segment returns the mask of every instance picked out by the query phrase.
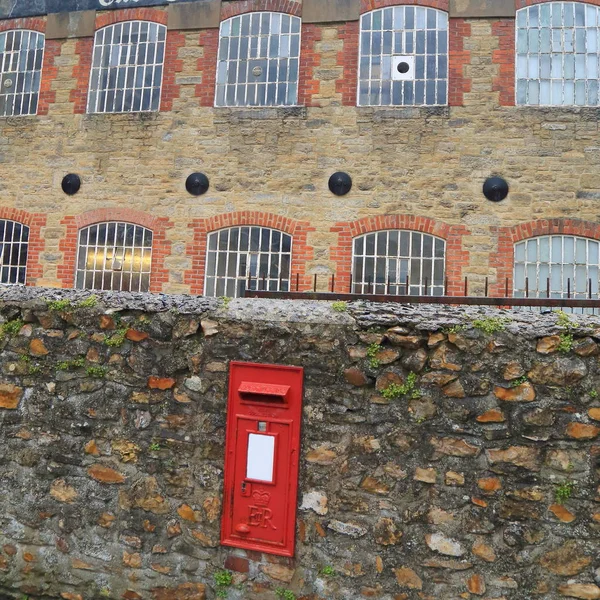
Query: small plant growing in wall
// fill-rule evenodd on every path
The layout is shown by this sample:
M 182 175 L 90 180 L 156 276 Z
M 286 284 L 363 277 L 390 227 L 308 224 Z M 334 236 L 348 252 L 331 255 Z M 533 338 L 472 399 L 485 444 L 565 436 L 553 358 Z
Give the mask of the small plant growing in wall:
M 92 308 L 96 306 L 98 302 L 98 299 L 96 295 L 90 295 L 89 297 L 81 301 L 77 304 L 77 308 Z
M 277 588 L 275 591 L 276 596 L 283 599 L 284 600 L 296 600 L 296 596 L 291 590 L 283 588 Z
M 226 598 L 228 594 L 228 589 L 233 583 L 233 576 L 231 572 L 227 570 L 220 570 L 213 575 L 216 587 L 216 597 L 221 598 Z
M 331 306 L 334 311 L 342 313 L 347 311 L 347 302 L 341 301 L 334 301 Z
M 555 490 L 555 499 L 556 503 L 560 504 L 564 504 L 567 500 L 571 498 L 575 488 L 575 483 L 570 481 L 559 484 Z
M 335 575 L 335 571 L 333 567 L 330 565 L 325 565 L 320 569 L 320 574 L 327 577 L 331 577 Z
M 55 312 L 63 312 L 73 307 L 72 303 L 67 299 L 58 300 L 52 301 L 48 299 L 47 304 L 49 310 Z
M 483 319 L 477 320 L 477 319 L 473 321 L 473 327 L 484 332 L 485 334 L 490 335 L 505 330 L 507 322 L 509 322 L 509 319 L 501 317 L 490 317 Z
M 387 399 L 397 399 L 405 396 L 411 399 L 417 399 L 421 397 L 421 393 L 417 386 L 417 376 L 414 372 L 410 372 L 407 377 L 405 382 L 401 384 L 392 383 L 386 388 L 382 392 L 383 397 Z
M 151 451 L 160 451 L 162 447 L 160 443 L 161 442 L 153 442 L 149 445 L 148 450 Z
M 230 303 L 232 299 L 233 298 L 226 296 L 224 296 L 219 299 L 223 302 L 222 303 L 224 308 L 227 309 L 228 309 Z
M 598 391 L 595 389 L 593 389 L 589 391 L 589 394 L 588 394 L 591 399 L 596 399 L 598 396 Z
M 571 320 L 568 314 L 561 310 L 556 311 L 557 318 L 556 322 L 558 326 L 568 329 L 574 329 L 579 327 L 579 324 Z
M 527 377 L 524 375 L 510 382 L 510 387 L 512 388 L 517 387 L 527 382 L 528 381 Z
M 86 372 L 89 377 L 101 379 L 105 377 L 107 373 L 107 369 L 104 367 L 95 366 L 91 366 L 86 369 Z
M 382 349 L 381 345 L 377 343 L 372 343 L 367 349 L 367 357 L 369 360 L 369 366 L 374 369 L 378 368 L 380 365 L 380 361 L 375 357 Z
M 559 337 L 560 337 L 560 342 L 558 346 L 558 351 L 562 353 L 566 353 L 570 352 L 573 346 L 574 340 L 572 333 L 561 333 Z
M 110 338 L 104 340 L 104 345 L 111 347 L 120 347 L 125 341 L 125 337 L 127 332 L 127 328 L 121 328 L 116 331 Z
M 24 323 L 21 319 L 16 319 L 3 323 L 0 327 L 0 339 L 3 339 L 7 337 L 11 338 L 17 335 L 22 327 L 23 327 Z

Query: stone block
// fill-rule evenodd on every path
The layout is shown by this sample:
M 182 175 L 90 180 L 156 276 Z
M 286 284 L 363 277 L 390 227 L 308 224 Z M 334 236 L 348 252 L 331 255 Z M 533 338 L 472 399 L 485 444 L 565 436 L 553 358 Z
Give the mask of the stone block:
M 322 0 L 303 0 L 302 19 L 304 23 L 317 23 L 336 22 L 355 21 L 359 19 L 360 13 L 360 0 L 328 0 L 325 2 Z
M 187 2 L 169 5 L 167 10 L 168 16 L 167 28 L 174 30 L 187 30 L 217 28 L 220 26 L 221 14 L 221 0 L 206 0 L 202 2 Z
M 96 11 L 92 10 L 67 12 L 49 14 L 47 18 L 46 33 L 46 40 L 71 38 L 90 37 L 94 36 Z

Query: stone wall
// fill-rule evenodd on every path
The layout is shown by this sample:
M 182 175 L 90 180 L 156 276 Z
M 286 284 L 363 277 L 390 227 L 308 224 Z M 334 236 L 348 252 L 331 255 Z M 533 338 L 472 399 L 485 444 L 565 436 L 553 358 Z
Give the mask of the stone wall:
M 251 300 L 228 301 L 181 296 L 102 294 L 97 297 L 46 289 L 14 288 L 1 291 L 0 418 L 0 593 L 10 598 L 164 600 L 296 598 L 334 600 L 360 597 L 384 600 L 600 598 L 600 444 L 600 374 L 600 318 L 485 309 Z M 219 547 L 228 369 L 231 360 L 304 366 L 305 382 L 296 558 L 290 559 Z M 215 573 L 226 583 L 231 572 L 233 585 L 215 585 Z

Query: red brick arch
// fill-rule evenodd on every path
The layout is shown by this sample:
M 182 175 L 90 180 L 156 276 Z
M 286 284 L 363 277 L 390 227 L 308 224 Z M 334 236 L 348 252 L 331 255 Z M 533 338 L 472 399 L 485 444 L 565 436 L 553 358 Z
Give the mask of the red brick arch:
M 165 258 L 171 254 L 171 242 L 166 239 L 166 230 L 173 225 L 167 217 L 156 217 L 144 212 L 126 208 L 111 207 L 88 211 L 76 216 L 66 216 L 60 223 L 66 226 L 66 234 L 59 244 L 59 250 L 63 252 L 63 261 L 57 270 L 57 276 L 63 288 L 72 288 L 74 284 L 75 265 L 77 253 L 78 233 L 81 228 L 98 223 L 116 221 L 126 222 L 142 226 L 152 230 L 153 234 L 152 253 L 152 262 L 150 282 L 150 292 L 162 292 L 165 285 L 168 281 L 169 272 L 165 265 Z
M 255 211 L 241 211 L 219 215 L 204 219 L 195 219 L 188 226 L 194 230 L 193 241 L 186 247 L 186 253 L 192 260 L 192 268 L 184 273 L 184 282 L 190 285 L 190 293 L 202 295 L 204 291 L 205 268 L 208 233 L 221 229 L 237 226 L 260 226 L 275 229 L 291 235 L 293 240 L 292 251 L 291 277 L 295 287 L 295 281 L 299 280 L 299 290 L 304 291 L 310 289 L 311 281 L 306 269 L 307 262 L 313 258 L 313 248 L 307 244 L 308 233 L 316 230 L 308 222 L 296 220 L 271 213 Z
M 165 9 L 157 8 L 129 8 L 127 9 L 113 10 L 98 12 L 96 16 L 95 25 L 96 30 L 115 23 L 135 20 L 150 21 L 167 25 L 168 14 Z
M 26 279 L 26 285 L 35 287 L 37 279 L 43 277 L 43 268 L 39 261 L 41 252 L 45 249 L 45 240 L 41 234 L 41 229 L 46 225 L 47 217 L 44 213 L 32 213 L 19 209 L 7 207 L 0 207 L 0 219 L 4 219 L 14 221 L 29 227 L 29 234 L 27 264 Z
M 514 245 L 518 242 L 526 239 L 548 235 L 559 234 L 570 235 L 600 240 L 600 224 L 588 221 L 573 219 L 544 219 L 519 224 L 512 227 L 502 227 L 494 228 L 490 231 L 497 236 L 498 250 L 490 255 L 490 267 L 496 268 L 496 283 L 490 286 L 491 295 L 501 297 L 505 296 L 507 284 L 509 295 L 513 291 Z
M 232 17 L 251 12 L 265 11 L 270 12 L 279 12 L 297 16 L 301 16 L 302 8 L 302 4 L 296 0 L 237 0 L 225 3 L 222 3 L 221 16 L 222 21 Z
M 336 286 L 339 281 L 340 289 L 349 289 L 351 276 L 352 262 L 353 238 L 371 232 L 386 230 L 408 230 L 426 233 L 444 239 L 446 243 L 446 276 L 448 280 L 448 295 L 463 295 L 464 291 L 462 279 L 463 267 L 467 266 L 469 261 L 469 253 L 463 249 L 462 237 L 470 232 L 462 225 L 450 225 L 424 216 L 408 215 L 384 215 L 364 218 L 356 221 L 348 222 L 340 222 L 331 228 L 332 232 L 338 233 L 338 245 L 331 248 L 330 258 L 337 263 L 336 274 Z
M 8 19 L 0 21 L 0 32 L 19 29 L 36 31 L 44 34 L 46 30 L 46 23 L 45 19 L 37 17 L 33 18 L 26 18 Z
M 361 6 L 360 8 L 361 14 L 374 10 L 391 6 L 410 5 L 415 5 L 434 8 L 447 12 L 449 11 L 449 0 L 361 0 Z

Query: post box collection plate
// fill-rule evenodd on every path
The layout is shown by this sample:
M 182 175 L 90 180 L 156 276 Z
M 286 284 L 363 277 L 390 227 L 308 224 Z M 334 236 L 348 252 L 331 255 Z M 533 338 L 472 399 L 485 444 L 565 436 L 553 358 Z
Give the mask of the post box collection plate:
M 223 511 L 221 541 L 224 545 L 291 557 L 295 549 L 295 533 L 303 389 L 303 368 L 297 367 L 231 362 L 230 367 L 227 421 Z

